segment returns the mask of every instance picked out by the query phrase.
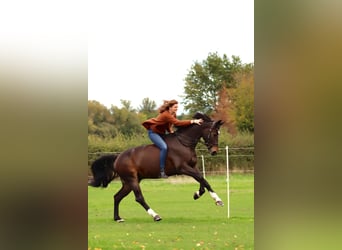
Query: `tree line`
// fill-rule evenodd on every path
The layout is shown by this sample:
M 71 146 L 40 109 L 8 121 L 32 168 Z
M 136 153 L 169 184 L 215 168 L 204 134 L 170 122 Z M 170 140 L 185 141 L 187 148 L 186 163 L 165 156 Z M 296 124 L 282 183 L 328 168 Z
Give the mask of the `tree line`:
M 177 115 L 178 119 L 190 119 L 192 114 L 198 111 L 205 113 L 216 120 L 220 119 L 226 122 L 222 128 L 232 135 L 235 135 L 242 132 L 254 132 L 254 63 L 244 64 L 238 56 L 232 56 L 230 60 L 225 54 L 221 57 L 216 53 L 209 53 L 206 59 L 199 61 L 195 61 L 189 70 L 185 78 L 184 93 L 181 103 L 184 107 L 184 113 Z M 88 100 L 88 135 L 98 138 L 114 138 L 121 136 L 130 137 L 145 134 L 145 130 L 141 123 L 146 119 L 157 116 L 158 112 L 158 107 L 155 101 L 146 97 L 142 101 L 139 107 L 133 108 L 130 100 L 121 100 L 122 108 L 113 105 L 109 108 L 95 100 Z

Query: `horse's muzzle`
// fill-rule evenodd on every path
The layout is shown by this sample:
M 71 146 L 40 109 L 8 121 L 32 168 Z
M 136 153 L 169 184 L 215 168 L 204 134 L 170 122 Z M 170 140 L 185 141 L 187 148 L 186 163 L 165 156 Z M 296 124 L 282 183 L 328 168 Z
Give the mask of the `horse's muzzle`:
M 210 154 L 214 156 L 215 155 L 216 155 L 218 151 L 218 147 L 216 146 L 214 146 L 210 148 Z

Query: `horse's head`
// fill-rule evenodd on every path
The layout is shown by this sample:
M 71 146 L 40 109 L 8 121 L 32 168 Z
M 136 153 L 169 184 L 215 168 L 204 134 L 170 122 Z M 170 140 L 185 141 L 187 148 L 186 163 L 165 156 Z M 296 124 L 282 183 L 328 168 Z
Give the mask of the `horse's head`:
M 216 155 L 218 151 L 218 143 L 219 131 L 220 127 L 223 123 L 220 119 L 219 121 L 215 121 L 211 122 L 208 127 L 204 129 L 203 134 L 203 138 L 208 149 L 211 155 Z
M 222 120 L 214 121 L 212 121 L 209 117 L 205 115 L 200 113 L 196 113 L 193 118 L 198 119 L 203 119 L 204 123 L 200 126 L 203 126 L 203 130 L 202 137 L 203 138 L 208 149 L 211 155 L 216 155 L 218 151 L 218 139 L 220 126 L 224 123 Z

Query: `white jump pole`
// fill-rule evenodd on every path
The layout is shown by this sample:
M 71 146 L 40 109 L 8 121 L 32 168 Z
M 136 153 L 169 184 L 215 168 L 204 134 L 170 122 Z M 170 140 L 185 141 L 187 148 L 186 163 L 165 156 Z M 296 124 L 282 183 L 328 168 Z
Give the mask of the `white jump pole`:
M 227 180 L 226 178 L 227 186 L 227 204 L 228 202 L 227 207 L 227 217 L 230 218 L 230 198 L 229 181 L 229 161 L 228 150 L 228 146 L 226 146 L 226 157 L 227 173 L 226 172 Z
M 203 175 L 204 178 L 206 178 L 205 173 L 205 168 L 204 157 L 205 156 L 201 155 L 202 161 Z

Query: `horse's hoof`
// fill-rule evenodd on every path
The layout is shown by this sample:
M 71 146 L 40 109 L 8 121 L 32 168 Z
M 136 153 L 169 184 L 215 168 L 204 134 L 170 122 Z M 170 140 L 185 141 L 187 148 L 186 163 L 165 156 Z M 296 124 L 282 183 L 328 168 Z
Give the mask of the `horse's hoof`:
M 155 215 L 157 216 L 154 216 L 154 221 L 159 221 L 163 219 L 158 215 Z
M 197 200 L 199 197 L 200 199 L 200 197 L 196 191 L 193 196 L 194 200 Z
M 215 204 L 219 206 L 224 206 L 224 204 L 220 199 L 218 202 L 217 200 Z
M 124 219 L 120 218 L 115 220 L 117 221 L 116 222 L 120 223 L 126 221 Z

